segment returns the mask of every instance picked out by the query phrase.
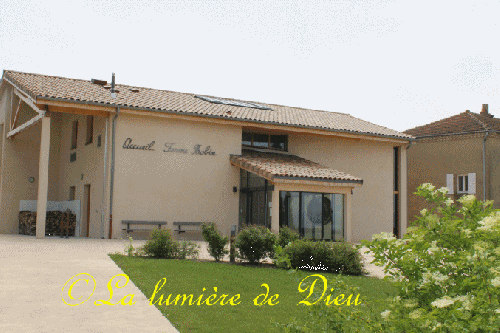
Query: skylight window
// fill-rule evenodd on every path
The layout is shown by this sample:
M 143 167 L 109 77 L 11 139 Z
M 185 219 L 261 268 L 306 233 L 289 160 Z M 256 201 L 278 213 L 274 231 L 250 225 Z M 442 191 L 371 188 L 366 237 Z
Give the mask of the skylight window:
M 242 107 L 247 107 L 259 109 L 264 110 L 272 110 L 271 108 L 257 104 L 248 102 L 243 102 L 239 101 L 229 100 L 219 98 L 215 98 L 203 96 L 195 95 L 195 97 L 211 103 L 218 104 L 222 104 L 235 106 Z

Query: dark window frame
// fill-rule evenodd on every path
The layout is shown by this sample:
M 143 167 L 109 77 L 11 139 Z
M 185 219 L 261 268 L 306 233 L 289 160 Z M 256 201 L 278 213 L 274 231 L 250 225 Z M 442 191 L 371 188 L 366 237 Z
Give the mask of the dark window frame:
M 69 191 L 69 201 L 74 201 L 76 197 L 76 186 L 70 186 Z
M 78 120 L 74 120 L 72 124 L 72 129 L 71 142 L 71 146 L 70 150 L 73 150 L 77 148 L 78 136 Z
M 251 147 L 261 149 L 273 150 L 278 151 L 283 151 L 288 152 L 288 135 L 286 134 L 271 134 L 267 133 L 251 132 L 243 131 L 242 134 L 242 145 L 245 147 Z M 267 136 L 267 147 L 259 146 L 254 144 L 254 136 L 257 135 L 263 135 Z M 275 142 L 271 139 L 273 138 L 277 138 L 279 137 L 283 137 L 285 138 L 284 143 L 284 149 L 272 147 L 272 143 Z M 250 145 L 246 144 L 243 143 L 243 137 L 246 135 L 250 135 Z
M 86 122 L 86 127 L 87 125 L 86 132 L 86 145 L 91 144 L 92 144 L 93 140 L 94 124 L 94 116 L 92 115 L 87 115 Z
M 322 200 L 324 200 L 325 196 L 330 194 L 337 195 L 342 195 L 342 210 L 343 214 L 342 219 L 342 230 L 343 234 L 342 237 L 344 241 L 346 238 L 346 226 L 347 220 L 346 211 L 347 203 L 346 194 L 342 193 L 311 192 L 309 191 L 279 191 L 279 224 L 280 228 L 284 226 L 288 226 L 288 221 L 285 220 L 287 214 L 282 214 L 287 210 L 284 206 L 284 202 L 282 199 L 282 193 L 284 196 L 286 192 L 292 192 L 299 193 L 299 233 L 302 238 L 305 234 L 305 228 L 303 214 L 303 194 L 311 193 L 314 194 L 321 194 Z M 322 230 L 322 239 L 317 239 L 313 238 L 309 240 L 318 241 L 324 241 L 324 230 Z M 332 242 L 338 242 L 335 239 L 335 230 L 332 229 Z M 334 228 L 335 220 L 332 223 L 332 228 Z

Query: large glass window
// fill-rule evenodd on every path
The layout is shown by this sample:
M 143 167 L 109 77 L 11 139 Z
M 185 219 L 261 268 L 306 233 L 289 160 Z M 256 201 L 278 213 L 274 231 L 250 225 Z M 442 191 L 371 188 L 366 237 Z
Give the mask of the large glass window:
M 339 241 L 344 239 L 344 195 L 340 194 L 280 191 L 280 227 L 286 226 L 299 232 L 304 237 L 309 239 L 322 240 Z
M 240 226 L 247 225 L 263 225 L 269 228 L 271 223 L 270 207 L 270 203 L 272 199 L 272 192 L 274 188 L 267 180 L 252 173 L 242 170 L 240 170 L 240 177 Z
M 286 151 L 288 150 L 288 135 L 277 135 L 263 134 L 255 133 L 243 132 L 242 137 L 242 145 L 245 146 L 260 148 L 272 149 Z

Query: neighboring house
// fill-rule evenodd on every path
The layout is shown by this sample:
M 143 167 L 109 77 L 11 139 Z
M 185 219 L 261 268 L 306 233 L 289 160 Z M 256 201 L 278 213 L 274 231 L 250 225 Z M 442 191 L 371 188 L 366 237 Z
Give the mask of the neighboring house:
M 36 236 L 45 237 L 45 210 L 63 203 L 75 205 L 78 214 L 75 236 L 103 238 L 120 238 L 125 236 L 122 220 L 167 222 L 167 228 L 173 229 L 173 222 L 215 222 L 220 230 L 227 234 L 233 227 L 254 224 L 265 225 L 277 233 L 281 225 L 294 228 L 307 238 L 358 242 L 382 231 L 403 234 L 406 226 L 406 149 L 413 137 L 359 119 L 343 113 L 313 110 L 122 85 L 111 85 L 102 80 L 81 80 L 4 70 L 0 88 L 0 123 L 3 129 L 1 137 L 0 233 L 18 233 L 18 216 L 20 209 L 37 210 Z
M 405 131 L 405 133 L 417 137 L 408 150 L 408 213 L 409 221 L 414 220 L 415 215 L 419 215 L 420 210 L 428 206 L 423 199 L 414 195 L 417 187 L 423 183 L 431 183 L 437 187 L 448 187 L 451 198 L 456 199 L 465 194 L 474 194 L 479 200 L 495 200 L 494 208 L 500 208 L 500 121 L 488 112 L 488 104 L 483 104 L 481 112 L 475 113 L 468 110 L 457 115 Z

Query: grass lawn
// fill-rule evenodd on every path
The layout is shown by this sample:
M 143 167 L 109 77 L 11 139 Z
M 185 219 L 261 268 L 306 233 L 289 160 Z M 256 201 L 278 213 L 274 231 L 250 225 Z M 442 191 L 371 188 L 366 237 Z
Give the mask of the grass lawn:
M 157 300 L 162 293 L 165 299 L 172 293 L 171 301 L 179 294 L 193 294 L 194 301 L 203 293 L 202 301 L 215 292 L 213 288 L 217 287 L 217 299 L 223 294 L 229 295 L 226 300 L 236 294 L 240 294 L 240 303 L 236 306 L 215 304 L 211 306 L 182 303 L 182 297 L 177 305 L 155 305 L 181 333 L 188 332 L 279 332 L 276 322 L 287 324 L 294 318 L 300 323 L 305 323 L 310 308 L 303 304 L 296 305 L 307 296 L 308 292 L 300 293 L 298 287 L 301 280 L 310 274 L 321 274 L 328 280 L 333 278 L 333 274 L 300 271 L 293 273 L 284 270 L 260 266 L 254 267 L 222 263 L 181 260 L 154 259 L 116 255 L 109 255 L 115 262 L 143 293 L 149 299 L 154 292 L 156 284 L 164 277 L 167 281 L 154 299 Z M 396 293 L 389 283 L 375 278 L 363 277 L 345 277 L 346 284 L 359 287 L 360 301 L 369 303 Z M 279 293 L 279 304 L 272 306 L 268 305 L 256 306 L 252 301 L 260 294 L 265 293 L 265 288 L 260 286 L 265 282 L 269 287 L 269 297 Z M 322 289 L 324 283 L 318 279 L 315 288 Z M 332 291 L 333 299 L 343 291 Z

